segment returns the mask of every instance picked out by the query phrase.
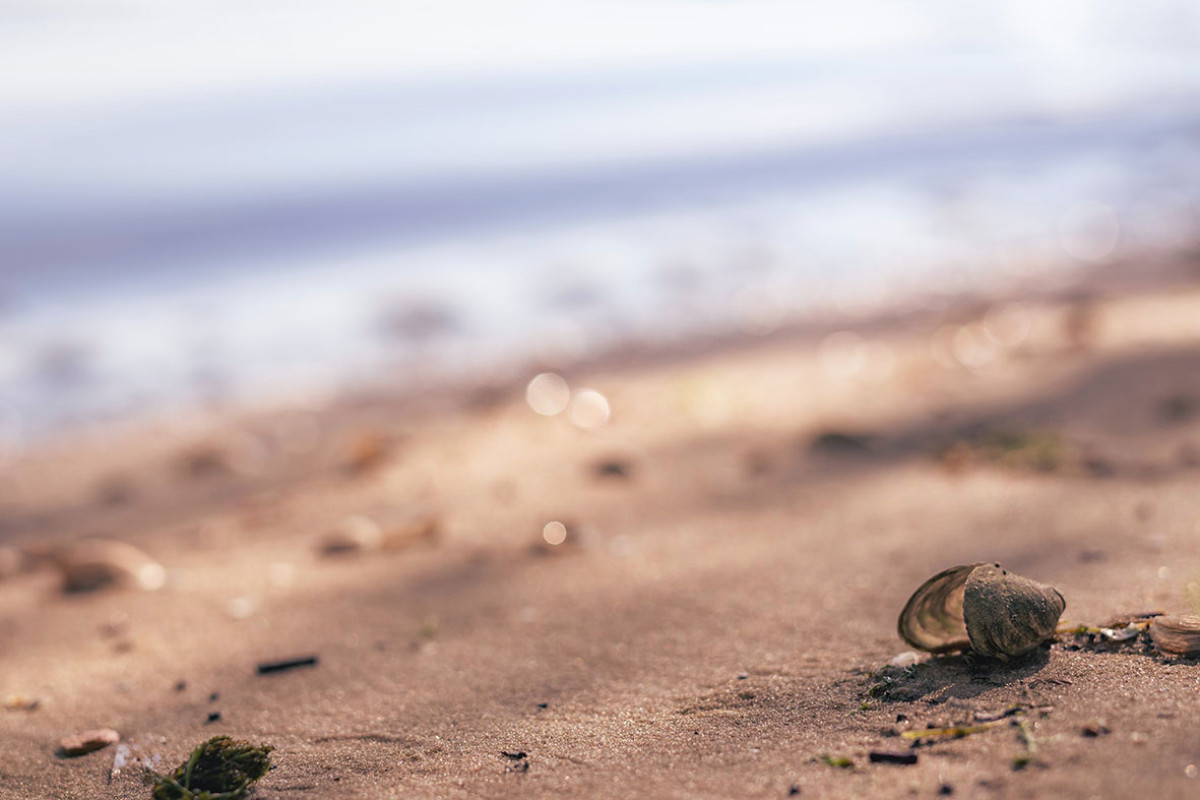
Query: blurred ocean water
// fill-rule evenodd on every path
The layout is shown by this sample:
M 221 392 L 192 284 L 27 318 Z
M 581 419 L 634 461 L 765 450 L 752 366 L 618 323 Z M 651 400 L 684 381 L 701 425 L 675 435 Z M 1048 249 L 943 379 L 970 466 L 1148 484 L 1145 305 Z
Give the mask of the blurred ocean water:
M 947 292 L 1181 245 L 1200 228 L 1200 8 L 1188 2 L 918 3 L 903 10 L 876 0 L 823 9 L 779 2 L 449 3 L 9 2 L 0 4 L 0 322 L 0 424 L 9 440 L 209 400 L 299 396 L 348 381 L 415 381 L 438 372 L 503 369 L 528 357 L 569 358 L 613 343 L 737 327 L 754 332 L 829 306 L 859 307 L 932 291 Z

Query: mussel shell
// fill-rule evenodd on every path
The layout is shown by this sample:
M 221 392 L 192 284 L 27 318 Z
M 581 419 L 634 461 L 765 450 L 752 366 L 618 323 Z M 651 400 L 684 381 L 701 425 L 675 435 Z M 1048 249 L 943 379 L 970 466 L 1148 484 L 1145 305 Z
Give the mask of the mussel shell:
M 1065 600 L 1057 590 L 1026 578 L 1009 573 L 997 564 L 984 564 L 974 568 L 966 578 L 963 597 L 963 617 L 971 647 L 980 654 L 1006 660 L 1027 653 L 1055 635 L 1059 619 L 1065 608 Z
M 1188 656 L 1200 656 L 1200 616 L 1187 615 L 1156 616 L 1151 622 L 1149 631 L 1157 648 L 1165 652 Z
M 898 619 L 898 632 L 902 639 L 912 647 L 932 653 L 947 653 L 968 649 L 971 645 L 963 611 L 965 585 L 969 576 L 981 564 L 970 564 L 949 568 L 929 579 L 916 590 L 907 602 Z

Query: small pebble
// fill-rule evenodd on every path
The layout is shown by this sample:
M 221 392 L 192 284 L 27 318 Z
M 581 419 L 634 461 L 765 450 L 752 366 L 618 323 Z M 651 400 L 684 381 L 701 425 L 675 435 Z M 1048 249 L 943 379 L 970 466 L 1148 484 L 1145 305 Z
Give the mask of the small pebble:
M 78 733 L 64 738 L 60 742 L 60 749 L 63 756 L 72 757 L 84 755 L 106 747 L 120 741 L 119 733 L 111 729 L 98 729 Z
M 916 664 L 922 659 L 915 651 L 904 651 L 892 659 L 889 663 L 892 667 L 905 668 Z
M 205 724 L 209 724 L 215 722 L 220 721 L 222 717 L 221 712 L 217 711 L 213 711 L 208 713 Z
M 383 532 L 379 525 L 372 519 L 364 515 L 351 515 L 342 520 L 320 543 L 319 550 L 323 555 L 332 556 L 375 551 L 381 549 L 383 544 Z
M 76 592 L 91 591 L 113 585 L 129 586 L 148 591 L 161 589 L 166 584 L 166 571 L 162 565 L 138 548 L 125 542 L 97 538 L 81 540 L 59 548 L 51 554 L 50 559 L 61 572 L 63 592 Z
M 938 793 L 940 795 L 945 796 L 954 795 L 954 787 L 950 784 L 946 783 L 942 783 L 939 788 Z

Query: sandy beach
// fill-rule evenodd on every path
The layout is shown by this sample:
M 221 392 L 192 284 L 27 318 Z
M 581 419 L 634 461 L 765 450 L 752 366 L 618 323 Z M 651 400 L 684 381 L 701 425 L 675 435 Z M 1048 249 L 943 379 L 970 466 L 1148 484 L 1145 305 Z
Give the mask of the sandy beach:
M 1198 611 L 1200 587 L 1200 286 L 1193 279 L 1096 293 L 1086 301 L 1034 297 L 740 340 L 673 357 L 612 359 L 563 371 L 570 388 L 598 391 L 612 415 L 594 429 L 530 410 L 523 374 L 501 389 L 343 402 L 327 409 L 283 411 L 49 442 L 18 457 L 0 480 L 0 541 L 28 564 L 58 544 L 101 535 L 137 546 L 166 569 L 163 588 L 62 592 L 62 573 L 47 561 L 0 578 L 0 798 L 148 798 L 143 763 L 171 770 L 201 741 L 220 733 L 274 746 L 273 769 L 255 788 L 257 798 L 679 797 L 1194 797 L 1200 790 L 1200 669 L 1195 661 L 1069 634 L 1012 667 L 957 656 L 921 657 L 916 667 L 885 668 L 909 648 L 896 634 L 896 616 L 913 589 L 944 567 L 986 560 L 1059 589 L 1069 622 L 1097 626 L 1123 613 Z M 55 755 L 62 736 L 95 728 L 115 728 L 123 742 L 74 759 Z M 976 726 L 970 736 L 911 739 L 904 733 L 945 726 Z M 367 524 L 354 552 L 325 555 L 320 547 Z M 312 655 L 316 664 L 260 675 L 258 664 Z M 870 751 L 917 755 L 913 764 L 872 763 Z M 998 434 L 1018 443 L 1001 453 L 986 442 Z

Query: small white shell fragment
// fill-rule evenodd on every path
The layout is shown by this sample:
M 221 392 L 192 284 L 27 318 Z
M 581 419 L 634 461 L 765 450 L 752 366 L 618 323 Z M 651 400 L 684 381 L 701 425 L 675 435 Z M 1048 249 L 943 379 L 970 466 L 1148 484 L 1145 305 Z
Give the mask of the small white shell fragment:
M 59 548 L 51 554 L 50 559 L 62 573 L 64 591 L 89 591 L 112 585 L 125 585 L 149 591 L 161 589 L 166 584 L 166 571 L 162 565 L 138 548 L 125 542 L 103 539 L 85 539 Z
M 1136 625 L 1129 625 L 1121 628 L 1100 628 L 1100 634 L 1110 641 L 1120 642 L 1136 638 L 1141 632 L 1142 628 Z
M 65 737 L 60 742 L 60 747 L 63 755 L 69 757 L 84 755 L 116 743 L 120 741 L 120 736 L 117 731 L 110 729 L 98 729 L 78 733 Z
M 118 778 L 124 768 L 129 762 L 132 751 L 130 745 L 121 742 L 115 749 L 113 763 L 110 772 L 110 780 Z
M 915 665 L 920 662 L 921 656 L 917 653 L 911 650 L 902 652 L 889 661 L 889 665 L 898 668 L 904 668 Z

